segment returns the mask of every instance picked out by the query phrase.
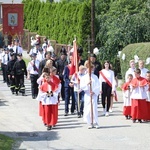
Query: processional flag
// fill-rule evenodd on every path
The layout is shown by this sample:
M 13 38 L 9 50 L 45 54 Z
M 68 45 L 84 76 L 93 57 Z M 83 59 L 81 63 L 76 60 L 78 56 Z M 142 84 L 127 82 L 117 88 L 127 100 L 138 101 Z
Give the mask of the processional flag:
M 19 35 L 23 34 L 23 24 L 24 20 L 23 17 L 24 19 L 23 14 L 23 8 L 24 4 L 2 4 L 3 21 L 3 34 L 12 35 L 10 36 Z
M 78 72 L 78 63 L 79 59 L 77 49 L 77 44 L 75 39 L 73 42 L 73 56 L 72 54 L 73 58 L 71 62 L 71 65 L 69 71 L 70 69 L 70 75 L 74 75 L 73 74 Z

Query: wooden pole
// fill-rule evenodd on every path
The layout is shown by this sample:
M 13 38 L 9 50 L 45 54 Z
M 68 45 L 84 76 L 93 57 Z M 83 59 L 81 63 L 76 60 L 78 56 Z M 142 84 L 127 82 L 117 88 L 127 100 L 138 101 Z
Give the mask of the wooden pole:
M 91 51 L 93 54 L 93 50 L 95 47 L 95 0 L 92 0 L 91 7 L 91 42 L 92 40 L 91 45 Z
M 90 48 L 88 51 L 88 63 L 89 69 L 88 67 L 89 71 L 89 81 L 91 81 L 91 66 L 90 53 Z M 91 110 L 91 124 L 93 127 L 93 108 L 92 95 L 90 94 L 90 98 Z M 90 82 L 90 93 L 92 92 L 92 85 Z
M 78 59 L 78 55 L 77 48 L 76 37 L 74 41 L 73 41 L 74 55 L 75 59 L 74 57 L 75 63 L 74 61 L 75 65 L 75 75 L 77 79 L 78 83 L 77 84 L 78 89 L 77 93 L 78 107 L 78 111 L 80 114 L 80 102 L 79 91 L 80 87 L 79 83 L 78 70 L 79 72 Z

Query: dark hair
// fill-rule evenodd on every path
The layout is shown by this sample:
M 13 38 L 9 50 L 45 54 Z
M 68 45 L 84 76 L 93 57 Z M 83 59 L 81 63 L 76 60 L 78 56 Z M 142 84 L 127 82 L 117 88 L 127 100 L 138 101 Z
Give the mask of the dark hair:
M 111 69 L 110 62 L 107 60 L 105 60 L 103 64 L 103 68 L 105 68 L 105 63 L 108 63 L 109 65 L 109 69 Z
M 64 54 L 68 54 L 67 53 L 66 49 L 62 46 L 61 50 L 60 51 L 61 54 L 63 51 Z
M 45 72 L 43 75 L 44 79 L 46 76 L 50 76 L 50 74 Z
M 83 49 L 80 45 L 77 50 L 78 54 L 81 56 L 83 52 Z
M 141 74 L 141 70 L 138 68 L 137 67 L 134 71 L 135 73 L 140 74 Z
M 48 55 L 49 53 L 49 55 L 53 54 L 49 51 L 48 50 L 45 54 L 45 59 L 47 54 Z
M 132 77 L 133 79 L 133 75 L 132 74 L 128 74 L 128 77 Z
M 43 72 L 50 74 L 50 69 L 48 67 L 44 67 L 42 71 Z
M 146 72 L 149 74 L 150 72 L 150 70 Z

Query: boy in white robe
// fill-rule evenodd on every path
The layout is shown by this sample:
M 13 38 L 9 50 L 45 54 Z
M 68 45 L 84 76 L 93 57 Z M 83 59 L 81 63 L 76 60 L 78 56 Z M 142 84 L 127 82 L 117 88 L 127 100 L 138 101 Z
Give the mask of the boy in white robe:
M 134 60 L 130 60 L 129 64 L 130 66 L 130 68 L 126 71 L 125 76 L 125 82 L 128 82 L 128 75 L 131 74 L 133 75 L 133 78 L 135 78 L 134 69 L 135 71 L 135 61 Z
M 84 112 L 83 117 L 84 121 L 90 126 L 88 128 L 90 129 L 94 127 L 94 124 L 97 129 L 99 128 L 98 119 L 97 101 L 97 96 L 99 95 L 100 91 L 100 85 L 98 77 L 92 73 L 91 74 L 90 76 L 89 71 L 89 66 L 87 69 L 87 74 L 82 77 L 80 81 L 80 89 L 84 90 L 85 93 L 84 98 Z M 92 64 L 91 69 L 93 72 L 94 67 Z M 92 91 L 90 91 L 90 90 L 90 85 L 91 83 Z M 91 106 L 91 95 L 92 97 L 92 107 Z M 94 111 L 92 112 L 91 110 L 92 110 Z M 92 109 L 90 108 L 94 108 Z

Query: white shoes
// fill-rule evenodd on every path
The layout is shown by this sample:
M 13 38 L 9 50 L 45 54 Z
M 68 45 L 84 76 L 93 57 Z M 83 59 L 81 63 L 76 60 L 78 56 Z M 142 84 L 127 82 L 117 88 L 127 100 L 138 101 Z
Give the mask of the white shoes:
M 109 112 L 106 112 L 105 116 L 108 117 L 109 116 Z
M 106 111 L 105 112 L 105 108 L 103 108 L 103 115 L 105 115 Z
M 95 127 L 93 125 L 89 125 L 88 128 L 89 129 L 91 129 Z
M 113 112 L 111 108 L 110 107 L 109 111 L 111 114 Z
M 98 129 L 101 127 L 96 123 L 95 128 Z
M 94 125 L 90 125 L 89 124 L 88 129 L 91 129 L 95 127 L 96 129 L 99 129 L 101 127 L 96 123 L 94 127 Z

